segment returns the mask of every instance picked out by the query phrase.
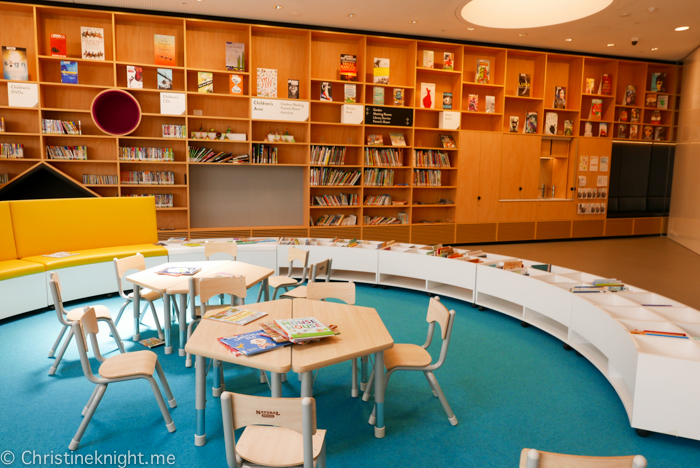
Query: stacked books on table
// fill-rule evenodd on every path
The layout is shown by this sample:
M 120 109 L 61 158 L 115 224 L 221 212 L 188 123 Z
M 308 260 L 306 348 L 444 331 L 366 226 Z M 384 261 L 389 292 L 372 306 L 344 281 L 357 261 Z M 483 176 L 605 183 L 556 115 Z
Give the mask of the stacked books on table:
M 293 344 L 290 342 L 278 343 L 270 338 L 262 331 L 255 331 L 227 337 L 218 338 L 219 342 L 237 356 L 243 355 L 250 356 Z
M 206 320 L 207 319 L 238 325 L 245 325 L 259 318 L 267 315 L 267 312 L 256 311 L 235 307 L 226 307 L 205 316 Z
M 608 279 L 602 278 L 593 280 L 592 285 L 579 285 L 571 287 L 570 291 L 574 293 L 593 293 L 616 292 L 625 290 L 625 285 L 617 280 L 615 279 Z
M 192 276 L 199 272 L 202 268 L 194 267 L 169 267 L 157 272 L 157 274 L 161 275 L 178 276 Z

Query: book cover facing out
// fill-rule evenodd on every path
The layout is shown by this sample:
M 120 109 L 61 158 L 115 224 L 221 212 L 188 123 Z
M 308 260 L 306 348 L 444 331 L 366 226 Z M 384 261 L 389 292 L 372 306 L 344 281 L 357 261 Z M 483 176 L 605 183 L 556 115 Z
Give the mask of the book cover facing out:
M 157 81 L 158 89 L 167 90 L 171 90 L 173 87 L 173 76 L 172 69 L 158 68 L 157 71 Z
M 28 81 L 28 74 L 27 55 L 26 48 L 10 47 L 2 46 L 3 72 L 3 79 L 22 81 Z
M 155 65 L 176 66 L 175 51 L 175 36 L 155 34 L 154 37 L 154 61 Z
M 490 60 L 479 59 L 481 60 L 477 60 L 476 79 L 476 83 L 483 84 L 489 84 L 490 78 Z
M 404 106 L 405 104 L 405 94 L 403 88 L 394 88 L 393 91 L 394 105 L 397 106 Z
M 143 88 L 143 71 L 141 67 L 131 66 L 127 66 L 127 88 Z
M 328 82 L 323 82 L 321 83 L 320 94 L 320 100 L 323 101 L 333 101 L 332 92 L 332 83 Z
M 226 42 L 226 65 L 225 63 L 226 70 L 233 71 L 245 71 L 245 44 L 242 43 Z
M 357 59 L 356 55 L 350 54 L 340 54 L 340 79 L 343 81 L 357 81 L 357 67 L 356 63 Z
M 375 84 L 389 84 L 390 66 L 390 59 L 386 58 L 378 58 L 374 57 L 374 65 L 373 76 Z
M 235 95 L 243 95 L 243 77 L 240 75 L 233 74 L 229 76 L 229 86 L 230 94 Z
M 67 57 L 66 35 L 62 34 L 50 34 L 50 55 L 54 57 Z
M 443 92 L 442 107 L 443 109 L 448 110 L 452 110 L 453 96 L 451 92 Z
M 83 59 L 98 60 L 105 61 L 105 53 L 104 32 L 103 28 L 81 27 L 81 50 Z
M 373 87 L 373 104 L 378 105 L 384 105 L 384 88 L 380 87 Z
M 357 99 L 357 96 L 356 85 L 352 84 L 345 84 L 344 87 L 344 102 L 349 103 L 356 103 Z
M 435 83 L 420 83 L 420 108 L 433 109 L 435 108 Z
M 518 96 L 526 97 L 530 97 L 530 88 L 531 78 L 529 74 L 523 74 L 519 74 L 518 89 Z
M 60 61 L 61 77 L 61 82 L 68 84 L 78 84 L 78 63 L 74 61 Z
M 257 70 L 257 96 L 262 97 L 277 98 L 277 69 L 259 68 Z
M 209 72 L 198 72 L 198 93 L 214 93 L 213 86 L 213 73 Z
M 443 70 L 449 71 L 453 71 L 454 69 L 454 54 L 450 52 L 444 52 L 443 57 Z
M 288 82 L 288 98 L 291 99 L 299 99 L 300 95 L 299 87 L 300 83 L 299 80 L 295 79 L 289 79 Z

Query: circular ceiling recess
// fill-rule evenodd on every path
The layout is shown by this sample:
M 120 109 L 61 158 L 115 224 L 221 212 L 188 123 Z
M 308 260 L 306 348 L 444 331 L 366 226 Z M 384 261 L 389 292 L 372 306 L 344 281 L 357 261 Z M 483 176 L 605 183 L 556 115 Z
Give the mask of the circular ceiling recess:
M 617 0 L 540 0 L 534 1 L 512 0 L 471 0 L 457 13 L 462 19 L 473 24 L 485 27 L 507 29 L 516 29 L 542 27 L 570 22 L 590 16 L 603 10 Z

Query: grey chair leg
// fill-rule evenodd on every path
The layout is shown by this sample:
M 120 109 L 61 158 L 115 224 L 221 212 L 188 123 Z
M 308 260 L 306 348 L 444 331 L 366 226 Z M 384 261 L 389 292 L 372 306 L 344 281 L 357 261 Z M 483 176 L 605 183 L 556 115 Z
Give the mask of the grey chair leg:
M 177 404 L 175 399 L 170 388 L 167 380 L 161 365 L 159 361 L 156 361 L 156 370 L 168 401 L 169 406 L 172 408 L 176 408 Z
M 265 372 L 261 369 L 259 373 L 260 379 L 260 383 L 265 384 L 263 383 L 267 383 L 267 376 Z
M 438 395 L 433 383 L 429 377 L 427 372 L 424 372 L 424 374 L 429 384 L 434 397 L 437 397 Z
M 425 371 L 424 373 L 430 382 L 432 382 L 431 387 L 434 388 L 441 403 L 447 415 L 449 422 L 454 426 L 458 425 L 458 420 L 452 411 L 441 389 L 437 380 L 434 375 L 432 371 Z
M 324 441 L 321 450 L 317 459 L 317 468 L 326 468 L 326 448 L 325 439 Z
M 120 353 L 124 354 L 126 352 L 124 348 L 123 343 L 117 330 L 115 325 L 111 319 L 103 319 L 102 321 L 106 322 L 110 329 L 111 333 L 120 352 Z
M 125 301 L 122 305 L 117 315 L 116 320 L 114 320 L 115 325 L 118 325 L 124 311 L 128 304 L 129 304 L 133 301 Z
M 231 395 L 229 394 L 224 394 L 221 399 L 222 416 L 225 447 L 226 459 L 228 468 L 239 468 L 236 458 L 235 447 L 235 435 L 233 425 Z
M 49 353 L 48 357 L 51 358 L 53 357 L 58 346 L 66 331 L 69 327 L 67 325 L 63 325 L 63 327 L 58 336 L 54 344 Z
M 361 359 L 361 369 L 360 390 L 364 392 L 368 379 L 368 356 L 362 356 Z
M 158 335 L 160 339 L 164 339 L 164 335 L 158 318 L 157 315 L 154 303 L 152 301 L 148 301 L 156 326 Z
M 176 428 L 174 423 L 167 408 L 158 386 L 155 380 L 152 376 L 144 376 L 149 382 L 152 388 L 155 397 L 162 414 L 164 421 L 165 421 L 168 432 L 175 432 Z
M 351 395 L 353 398 L 359 396 L 358 385 L 358 366 L 357 359 L 353 358 L 351 361 L 352 367 L 352 378 Z
M 259 303 L 261 300 L 262 295 L 264 291 L 264 285 L 262 282 L 260 285 L 258 294 L 256 302 Z
M 102 385 L 98 385 L 96 389 L 93 393 L 89 407 L 74 437 L 69 445 L 69 450 L 73 451 L 77 449 L 80 443 L 80 441 L 85 431 L 107 388 L 107 383 Z
M 364 393 L 362 399 L 364 401 L 369 401 L 371 395 L 371 391 L 373 386 L 374 380 L 374 376 L 375 378 L 374 372 L 372 372 L 369 377 Z
M 91 395 L 86 405 L 81 413 L 82 416 L 86 416 L 84 415 L 88 412 L 90 405 L 91 405 L 94 398 L 98 391 L 99 387 L 100 386 L 96 386 Z
M 73 337 L 73 333 L 72 329 L 71 329 L 59 352 L 59 353 L 51 368 L 50 367 L 49 375 L 55 375 L 58 365 L 59 365 L 66 350 Z

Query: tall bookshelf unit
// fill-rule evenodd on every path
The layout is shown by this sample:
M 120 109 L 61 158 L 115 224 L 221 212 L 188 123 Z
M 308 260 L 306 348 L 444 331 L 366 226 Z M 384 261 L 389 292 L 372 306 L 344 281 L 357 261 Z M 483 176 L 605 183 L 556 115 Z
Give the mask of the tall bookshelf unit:
M 0 2 L 0 45 L 27 48 L 29 81 L 39 86 L 39 106 L 33 109 L 8 106 L 8 80 L 0 80 L 0 111 L 7 131 L 0 133 L 0 143 L 23 144 L 23 159 L 0 159 L 0 172 L 11 181 L 37 165 L 48 164 L 97 196 L 171 195 L 172 207 L 157 207 L 158 232 L 162 238 L 179 235 L 219 237 L 254 235 L 360 238 L 434 244 L 606 236 L 606 214 L 577 214 L 577 179 L 580 156 L 610 156 L 613 138 L 630 140 L 619 136 L 621 113 L 639 110 L 639 140 L 644 126 L 665 128 L 664 142 L 676 141 L 681 68 L 674 65 L 378 36 L 124 12 Z M 261 177 L 279 175 L 284 167 L 303 172 L 301 214 L 296 225 L 275 225 L 272 209 L 267 225 L 252 225 L 243 218 L 223 227 L 192 220 L 199 207 L 192 204 L 190 179 L 216 163 L 189 161 L 189 146 L 250 155 L 260 143 L 277 147 L 277 163 L 245 163 Z M 393 89 L 402 88 L 405 108 L 412 113 L 412 126 L 400 126 L 341 123 L 344 84 L 340 77 L 340 54 L 357 55 L 356 104 L 372 107 L 374 87 L 384 87 L 386 108 L 394 108 Z M 309 120 L 302 122 L 254 120 L 250 106 L 257 95 L 257 68 L 277 69 L 278 99 L 285 99 L 287 79 L 299 80 L 299 100 L 309 104 Z M 95 95 L 106 89 L 122 89 L 132 94 L 142 109 L 142 120 L 135 132 L 118 137 L 104 133 L 92 122 L 90 107 Z M 156 65 L 152 46 L 155 34 L 175 36 L 176 63 L 172 65 L 173 91 L 186 95 L 185 115 L 161 115 Z M 81 59 L 80 27 L 101 27 L 105 33 L 105 61 Z M 165 160 L 126 160 L 120 157 L 119 147 L 172 148 L 173 158 Z M 129 185 L 123 174 L 133 170 L 171 173 L 171 185 Z M 353 185 L 311 184 L 313 174 L 333 170 L 361 174 Z M 82 135 L 42 134 L 42 119 L 80 121 Z M 244 71 L 228 71 L 225 67 L 225 42 L 244 43 L 246 56 Z M 47 146 L 86 146 L 88 160 L 58 160 L 47 157 Z M 310 156 L 317 147 L 345 148 L 342 164 L 321 164 Z M 390 58 L 390 84 L 373 84 L 374 58 Z M 61 83 L 60 60 L 78 61 L 79 84 Z M 246 134 L 245 140 L 206 140 L 191 138 L 198 130 Z M 595 78 L 597 87 L 604 73 L 612 76 L 611 94 L 585 93 L 586 78 Z M 67 59 L 50 56 L 50 36 L 53 32 L 67 35 Z M 357 225 L 315 226 L 318 218 L 340 214 L 356 216 Z M 127 88 L 126 66 L 142 67 L 144 88 Z M 420 84 L 435 84 L 435 109 L 422 109 Z M 440 113 L 449 110 L 459 114 L 459 129 L 440 129 Z M 197 92 L 198 71 L 213 73 L 213 94 Z M 395 151 L 399 162 L 389 166 L 367 157 L 374 152 Z M 668 94 L 668 109 L 645 107 L 647 95 Z M 345 195 L 353 203 L 339 206 L 318 205 L 317 198 Z M 186 138 L 165 138 L 162 125 L 186 126 Z M 242 77 L 243 95 L 229 95 L 228 84 L 231 73 Z M 295 142 L 266 143 L 269 131 L 294 134 Z M 477 60 L 489 60 L 489 83 L 477 82 Z M 544 129 L 547 113 L 558 115 L 558 135 L 546 135 Z M 522 133 L 527 112 L 538 112 L 537 132 Z M 566 109 L 554 109 L 554 87 L 566 87 Z M 118 183 L 104 184 L 82 183 L 85 175 L 112 176 Z M 666 92 L 652 91 L 652 75 L 665 72 Z M 530 96 L 518 95 L 519 75 L 530 74 Z M 603 100 L 601 120 L 590 119 L 592 100 Z M 436 167 L 415 156 L 438 155 L 449 162 Z M 332 83 L 334 101 L 320 100 L 323 82 Z M 390 133 L 403 133 L 406 147 L 391 146 Z M 636 86 L 636 103 L 624 103 L 627 85 Z M 423 67 L 423 51 L 434 51 L 434 68 Z M 380 218 L 404 218 L 405 224 L 373 224 Z M 384 146 L 368 145 L 368 135 L 383 135 Z M 452 109 L 442 107 L 442 93 L 452 93 Z M 403 204 L 373 204 L 383 194 Z M 441 135 L 451 135 L 456 147 L 444 149 Z M 453 69 L 443 67 L 443 53 L 454 56 Z M 510 116 L 519 117 L 518 133 L 510 132 Z M 573 135 L 563 136 L 564 119 L 572 122 Z M 235 171 L 244 164 L 217 164 L 222 170 Z M 470 95 L 478 97 L 477 109 L 469 109 Z M 600 136 L 600 123 L 608 123 L 608 135 Z M 486 96 L 496 101 L 493 109 L 486 110 Z M 439 184 L 420 183 L 440 177 Z M 647 234 L 636 228 L 629 234 Z M 589 126 L 593 136 L 583 136 Z

